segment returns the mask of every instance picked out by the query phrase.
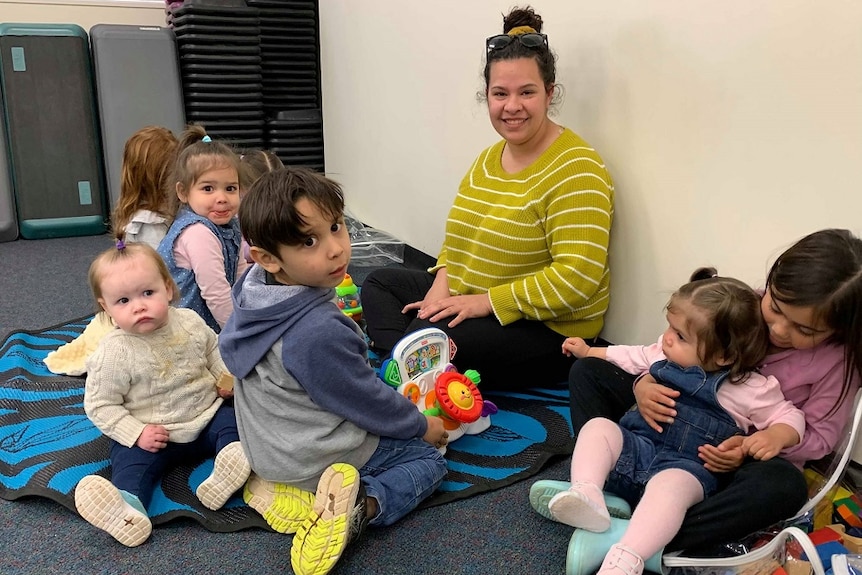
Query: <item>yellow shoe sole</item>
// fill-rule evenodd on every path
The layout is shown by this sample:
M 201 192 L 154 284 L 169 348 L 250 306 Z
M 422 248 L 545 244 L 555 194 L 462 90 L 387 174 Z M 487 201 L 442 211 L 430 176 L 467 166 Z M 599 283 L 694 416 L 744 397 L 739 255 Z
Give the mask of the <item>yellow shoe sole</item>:
M 325 575 L 334 567 L 346 547 L 349 534 L 351 514 L 356 504 L 356 498 L 361 484 L 358 471 L 348 464 L 337 463 L 326 469 L 319 481 L 311 515 L 305 520 L 296 533 L 291 550 L 291 563 L 296 575 Z
M 292 534 L 296 532 L 302 524 L 311 514 L 315 497 L 314 493 L 291 486 L 262 479 L 253 473 L 246 483 L 243 492 L 243 500 L 263 517 L 271 528 L 279 533 Z

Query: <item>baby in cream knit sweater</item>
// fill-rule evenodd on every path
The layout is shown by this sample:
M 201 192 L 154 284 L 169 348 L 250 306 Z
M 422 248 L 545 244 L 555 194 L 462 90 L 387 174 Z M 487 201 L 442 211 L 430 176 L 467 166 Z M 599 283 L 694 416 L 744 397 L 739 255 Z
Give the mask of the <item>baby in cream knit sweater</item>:
M 247 479 L 251 470 L 239 441 L 234 410 L 222 402 L 229 393 L 216 387 L 220 380 L 231 377 L 220 356 L 216 335 L 194 311 L 170 306 L 178 291 L 161 257 L 149 245 L 118 241 L 117 246 L 100 254 L 90 267 L 89 278 L 94 297 L 118 328 L 107 334 L 87 362 L 84 408 L 94 425 L 110 438 L 111 482 L 99 475 L 87 475 L 76 485 L 75 504 L 82 517 L 130 548 L 147 541 L 153 528 L 146 511 L 155 486 L 168 466 L 216 453 L 213 473 L 197 487 L 196 495 L 207 509 L 219 509 Z

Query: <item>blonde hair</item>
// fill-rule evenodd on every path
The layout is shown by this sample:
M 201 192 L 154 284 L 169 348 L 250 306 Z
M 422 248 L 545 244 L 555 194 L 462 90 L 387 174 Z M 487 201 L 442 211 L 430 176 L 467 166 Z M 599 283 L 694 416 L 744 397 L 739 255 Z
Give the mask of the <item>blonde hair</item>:
M 116 246 L 108 249 L 99 254 L 90 265 L 88 273 L 88 281 L 95 300 L 97 311 L 103 311 L 99 299 L 103 298 L 101 286 L 104 275 L 104 268 L 121 261 L 128 261 L 137 256 L 144 256 L 153 262 L 166 285 L 171 288 L 172 294 L 171 303 L 175 303 L 179 295 L 179 290 L 163 259 L 152 247 L 145 243 L 133 242 L 127 244 L 123 242 L 123 234 L 118 234 L 116 241 Z
M 241 194 L 244 196 L 250 189 L 254 182 L 258 179 L 265 173 L 284 168 L 284 164 L 276 154 L 267 150 L 256 149 L 244 152 L 240 157 L 240 165 L 239 174 Z
M 174 168 L 172 178 L 175 183 L 175 188 L 181 188 L 186 194 L 197 180 L 206 172 L 215 168 L 230 167 L 235 169 L 239 175 L 239 158 L 231 147 L 222 142 L 209 139 L 203 126 L 196 124 L 189 124 L 180 137 L 177 157 Z M 172 215 L 175 215 L 183 203 L 176 192 L 172 196 Z
M 176 159 L 178 140 L 169 129 L 159 126 L 147 126 L 134 133 L 125 143 L 122 163 L 120 196 L 111 216 L 112 229 L 115 234 L 123 233 L 133 215 L 139 210 L 149 210 L 168 218 L 172 217 L 170 195 L 168 191 L 170 186 L 170 175 Z

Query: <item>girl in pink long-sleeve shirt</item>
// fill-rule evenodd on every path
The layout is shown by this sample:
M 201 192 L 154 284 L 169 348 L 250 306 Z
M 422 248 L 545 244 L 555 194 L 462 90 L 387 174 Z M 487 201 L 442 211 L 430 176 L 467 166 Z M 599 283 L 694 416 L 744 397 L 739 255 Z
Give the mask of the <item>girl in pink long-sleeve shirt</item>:
M 766 352 L 769 338 L 760 314 L 760 296 L 738 279 L 716 277 L 714 269 L 701 269 L 692 276 L 692 281 L 675 292 L 667 305 L 668 327 L 657 343 L 650 346 L 590 347 L 582 338 L 568 338 L 563 345 L 563 352 L 578 357 L 601 357 L 634 374 L 649 373 L 677 393 L 677 413 L 674 424 L 659 432 L 635 411 L 629 412 L 617 423 L 602 417 L 592 419 L 580 430 L 571 463 L 571 486 L 553 497 L 547 505 L 551 516 L 562 523 L 599 533 L 609 530 L 612 522 L 602 492 L 603 487 L 632 503 L 637 502 L 637 512 L 617 543 L 608 550 L 598 574 L 607 575 L 627 564 L 626 575 L 641 575 L 645 560 L 672 540 L 689 508 L 719 489 L 719 479 L 702 465 L 697 452 L 701 444 L 717 444 L 735 435 L 745 435 L 740 447 L 749 455 L 765 461 L 799 442 L 805 431 L 805 415 L 782 395 L 777 379 L 754 372 Z
M 181 136 L 173 176 L 175 183 L 175 217 L 158 249 L 180 291 L 178 306 L 195 310 L 217 334 L 227 321 L 233 310 L 230 292 L 235 282 L 247 270 L 248 264 L 240 253 L 241 235 L 236 215 L 240 202 L 239 159 L 230 147 L 209 137 L 201 125 L 189 125 Z
M 816 460 L 833 451 L 847 426 L 862 373 L 862 241 L 848 230 L 825 229 L 807 235 L 781 254 L 771 267 L 761 301 L 761 313 L 769 331 L 769 349 L 758 371 L 779 381 L 784 396 L 805 414 L 806 428 L 800 442 L 769 461 L 746 458 L 738 436 L 717 445 L 702 445 L 698 453 L 706 469 L 723 474 L 725 488 L 689 509 L 678 533 L 662 551 L 697 551 L 734 541 L 794 515 L 807 500 L 807 485 L 795 462 Z M 659 430 L 676 416 L 676 391 L 655 382 L 649 375 L 637 379 L 609 362 L 587 357 L 574 363 L 569 379 L 573 428 L 576 436 L 589 418 L 601 415 L 616 420 L 635 402 L 646 423 Z M 614 536 L 575 530 L 567 554 L 567 575 L 585 575 L 597 568 L 603 554 L 618 540 L 629 520 L 612 517 Z M 546 517 L 547 499 L 567 485 L 545 479 L 531 486 L 530 501 Z M 600 554 L 597 563 L 579 561 L 578 550 L 590 546 Z

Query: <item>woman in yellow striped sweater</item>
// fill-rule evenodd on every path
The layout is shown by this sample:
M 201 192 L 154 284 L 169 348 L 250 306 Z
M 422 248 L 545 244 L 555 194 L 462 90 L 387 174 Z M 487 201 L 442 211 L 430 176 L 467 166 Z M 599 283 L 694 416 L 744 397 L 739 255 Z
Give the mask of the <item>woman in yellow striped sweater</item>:
M 491 123 L 503 139 L 481 153 L 464 178 L 447 220 L 445 240 L 437 261 L 428 271 L 386 268 L 373 271 L 363 284 L 362 297 L 368 333 L 378 351 L 386 354 L 403 335 L 431 325 L 446 331 L 459 349 L 454 362 L 459 369 L 473 368 L 481 372 L 483 388 L 509 388 L 564 383 L 572 360 L 558 353 L 564 338 L 574 336 L 592 339 L 599 335 L 609 300 L 608 248 L 614 201 L 613 182 L 599 154 L 575 133 L 551 121 L 547 114 L 555 95 L 555 58 L 542 31 L 542 18 L 529 7 L 513 9 L 504 19 L 503 33 L 486 39 L 485 91 Z

